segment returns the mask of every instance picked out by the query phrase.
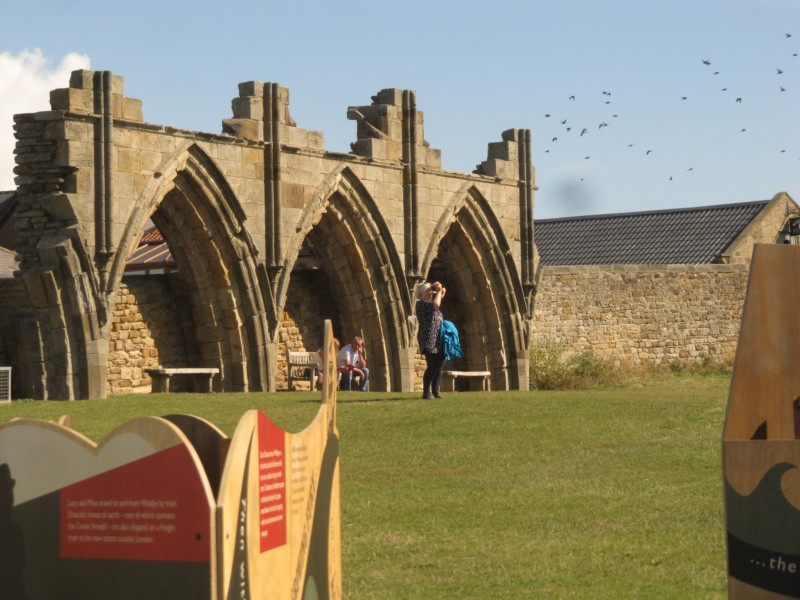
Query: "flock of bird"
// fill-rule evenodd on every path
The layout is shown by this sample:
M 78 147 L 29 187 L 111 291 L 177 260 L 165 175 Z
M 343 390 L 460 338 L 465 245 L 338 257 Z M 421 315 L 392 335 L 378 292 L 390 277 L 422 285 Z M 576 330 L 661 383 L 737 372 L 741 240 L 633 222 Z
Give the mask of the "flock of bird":
M 560 123 L 559 133 L 551 136 L 546 146 L 544 152 L 548 154 L 557 152 L 560 135 L 564 141 L 564 136 L 576 136 L 580 138 L 589 137 L 594 132 L 599 132 L 609 127 L 609 122 L 621 116 L 617 113 L 612 113 L 605 119 L 590 125 L 583 123 L 577 126 L 568 119 L 557 116 L 552 111 L 543 115 L 548 120 L 552 119 Z M 778 78 L 775 89 L 776 93 L 784 93 L 788 91 L 783 82 L 784 69 L 780 67 L 775 67 L 774 77 Z M 612 92 L 604 89 L 601 93 L 604 99 L 604 105 L 612 105 Z M 702 68 L 712 67 L 712 60 L 708 58 L 703 58 L 698 61 Z M 580 101 L 575 94 L 567 97 L 567 103 L 577 103 Z M 745 97 L 736 95 L 733 101 L 737 104 L 745 103 Z M 654 151 L 652 147 L 647 147 L 642 153 L 643 156 L 650 156 Z M 680 101 L 690 100 L 688 95 L 679 95 Z M 713 76 L 720 75 L 720 70 L 711 70 Z M 673 175 L 665 174 L 666 179 L 670 181 L 674 179 Z M 634 148 L 637 143 L 627 143 L 627 148 Z M 694 167 L 686 167 L 686 172 L 694 172 Z M 784 38 L 792 38 L 792 33 L 785 33 Z M 743 127 L 738 130 L 743 133 L 747 131 L 747 127 Z M 728 87 L 722 87 L 721 92 L 728 92 Z M 589 160 L 593 157 L 586 155 L 582 159 Z M 796 59 L 799 53 L 795 52 L 791 56 Z M 781 149 L 779 153 L 786 153 L 786 149 Z M 579 179 L 583 182 L 583 176 Z

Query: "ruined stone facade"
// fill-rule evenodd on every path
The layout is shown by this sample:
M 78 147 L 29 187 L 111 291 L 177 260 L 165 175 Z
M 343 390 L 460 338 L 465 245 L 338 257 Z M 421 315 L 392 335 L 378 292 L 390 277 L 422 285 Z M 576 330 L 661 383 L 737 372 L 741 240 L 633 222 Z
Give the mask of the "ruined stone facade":
M 279 379 L 279 347 L 291 340 L 297 308 L 319 306 L 319 327 L 330 316 L 343 340 L 363 332 L 369 350 L 372 390 L 410 391 L 415 388 L 416 321 L 413 313 L 415 285 L 425 279 L 441 279 L 450 290 L 445 307 L 446 316 L 459 325 L 465 355 L 458 368 L 491 371 L 493 389 L 527 389 L 531 307 L 534 294 L 533 173 L 529 130 L 511 129 L 490 145 L 475 174 L 441 170 L 440 153 L 424 140 L 423 115 L 417 108 L 414 91 L 384 89 L 367 106 L 350 107 L 347 116 L 358 123 L 351 154 L 325 151 L 323 134 L 299 128 L 290 116 L 287 89 L 273 83 L 240 83 L 231 118 L 223 120 L 222 134 L 199 133 L 144 122 L 141 101 L 125 97 L 122 78 L 109 72 L 74 71 L 69 87 L 51 92 L 51 111 L 15 116 L 17 205 L 15 228 L 21 262 L 19 277 L 12 284 L 21 288 L 24 302 L 1 308 L 6 358 L 14 367 L 18 396 L 44 399 L 100 398 L 123 387 L 122 380 L 134 387 L 142 365 L 156 357 L 164 367 L 170 362 L 220 368 L 216 389 L 226 391 L 274 390 Z M 129 284 L 123 286 L 125 263 L 148 222 L 154 222 L 170 246 L 178 266 L 177 280 L 170 284 L 152 284 L 157 289 L 144 291 L 138 283 L 136 310 L 120 300 L 133 291 Z M 169 327 L 137 326 L 146 312 Z M 303 272 L 300 257 L 312 256 L 315 267 Z M 301 319 L 306 335 L 314 338 L 312 320 Z M 315 278 L 315 285 L 295 285 L 299 277 Z M 315 350 L 321 340 L 304 341 Z M 159 285 L 172 303 L 163 302 Z

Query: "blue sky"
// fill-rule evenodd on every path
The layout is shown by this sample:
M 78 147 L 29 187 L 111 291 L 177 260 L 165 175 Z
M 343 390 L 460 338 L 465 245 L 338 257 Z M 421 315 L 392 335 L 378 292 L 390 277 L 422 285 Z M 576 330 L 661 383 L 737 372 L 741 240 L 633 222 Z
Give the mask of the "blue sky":
M 392 87 L 416 90 L 418 107 L 425 115 L 425 137 L 432 147 L 441 149 L 443 169 L 470 171 L 486 157 L 487 145 L 509 128 L 531 128 L 537 185 L 535 217 L 540 218 L 674 208 L 768 199 L 781 190 L 800 198 L 800 0 L 403 0 L 240 0 L 234 3 L 206 1 L 25 0 L 5 3 L 0 30 L 0 189 L 13 188 L 11 114 L 46 109 L 49 89 L 67 86 L 71 68 L 107 69 L 125 78 L 125 95 L 143 100 L 144 121 L 219 134 L 241 81 L 275 81 L 290 89 L 292 115 L 300 127 L 324 132 L 327 150 L 348 151 L 357 127 L 346 118 L 347 106 L 368 104 L 377 90 Z

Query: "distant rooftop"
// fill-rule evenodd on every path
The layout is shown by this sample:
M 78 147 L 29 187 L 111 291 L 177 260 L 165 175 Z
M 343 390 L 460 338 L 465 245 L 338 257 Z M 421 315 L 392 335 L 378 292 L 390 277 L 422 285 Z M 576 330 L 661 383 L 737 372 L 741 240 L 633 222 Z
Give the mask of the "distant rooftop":
M 718 205 L 691 208 L 534 220 L 534 237 L 542 265 L 652 264 L 706 264 L 720 262 L 719 257 L 768 204 L 770 200 Z
M 130 256 L 127 261 L 125 270 L 126 274 L 157 274 L 176 270 L 175 262 L 168 244 L 164 241 L 160 232 L 155 226 L 145 231 L 136 250 Z

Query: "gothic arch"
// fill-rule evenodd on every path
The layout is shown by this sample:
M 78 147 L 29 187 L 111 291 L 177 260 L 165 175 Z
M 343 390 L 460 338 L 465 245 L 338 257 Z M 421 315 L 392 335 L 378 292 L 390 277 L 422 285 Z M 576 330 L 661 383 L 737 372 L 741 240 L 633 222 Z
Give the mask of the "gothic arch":
M 474 185 L 465 185 L 451 200 L 434 228 L 422 261 L 422 272 L 429 276 L 437 274 L 436 258 L 443 261 L 442 273 L 450 282 L 447 305 L 463 320 L 459 323 L 465 354 L 463 367 L 470 370 L 491 370 L 494 389 L 527 389 L 528 358 L 525 322 L 526 306 L 523 292 L 508 242 L 497 219 L 487 201 Z
M 30 296 L 33 318 L 21 325 L 21 332 L 31 350 L 26 368 L 35 375 L 31 381 L 38 381 L 31 390 L 33 397 L 45 399 L 103 398 L 105 387 L 105 365 L 101 364 L 108 341 L 102 334 L 102 326 L 107 317 L 106 309 L 98 299 L 96 278 L 86 251 L 76 228 L 72 227 L 62 233 L 43 236 L 36 245 L 41 265 L 23 273 L 22 278 Z
M 332 287 L 341 330 L 338 334 L 344 343 L 354 334 L 363 333 L 367 345 L 373 390 L 399 391 L 413 386 L 408 354 L 412 344 L 407 317 L 410 312 L 410 299 L 399 258 L 390 232 L 376 204 L 355 174 L 344 165 L 340 165 L 321 184 L 299 220 L 286 251 L 284 267 L 275 293 L 280 311 L 285 304 L 293 267 L 304 243 L 308 240 L 320 255 Z
M 148 218 L 157 226 L 172 250 L 183 281 L 192 300 L 191 307 L 198 335 L 195 341 L 198 354 L 195 358 L 204 366 L 220 367 L 222 387 L 224 391 L 253 391 L 270 389 L 274 377 L 267 372 L 271 368 L 267 350 L 271 299 L 264 270 L 257 260 L 258 252 L 245 225 L 245 214 L 221 171 L 210 157 L 196 144 L 189 142 L 180 147 L 162 166 L 155 177 L 144 190 L 124 230 L 109 278 L 109 296 L 113 297 L 121 279 L 125 260 L 137 243 L 143 227 Z

